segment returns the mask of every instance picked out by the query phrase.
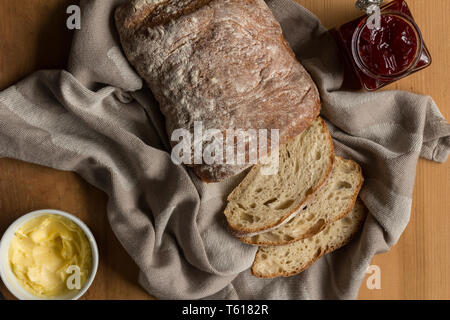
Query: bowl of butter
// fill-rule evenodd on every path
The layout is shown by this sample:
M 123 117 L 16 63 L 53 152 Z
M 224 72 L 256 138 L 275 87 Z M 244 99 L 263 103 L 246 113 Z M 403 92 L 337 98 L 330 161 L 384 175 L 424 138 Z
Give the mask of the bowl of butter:
M 95 239 L 88 227 L 78 218 L 68 213 L 57 210 L 46 209 L 32 212 L 25 215 L 16 220 L 5 232 L 0 242 L 0 276 L 5 285 L 14 296 L 21 300 L 76 300 L 86 293 L 93 281 L 97 272 L 99 256 L 98 249 Z

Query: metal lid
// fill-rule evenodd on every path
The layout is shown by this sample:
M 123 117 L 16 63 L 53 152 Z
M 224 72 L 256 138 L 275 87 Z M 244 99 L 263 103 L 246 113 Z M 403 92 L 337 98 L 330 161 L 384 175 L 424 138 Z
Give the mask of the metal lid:
M 356 4 L 356 8 L 357 8 L 367 13 L 370 13 L 374 11 L 374 7 L 378 7 L 382 5 L 383 0 L 357 0 Z

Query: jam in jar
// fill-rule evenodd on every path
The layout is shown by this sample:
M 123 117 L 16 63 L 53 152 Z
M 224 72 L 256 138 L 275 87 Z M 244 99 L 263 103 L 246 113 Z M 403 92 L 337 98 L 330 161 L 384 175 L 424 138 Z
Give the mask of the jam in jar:
M 431 56 L 423 40 L 422 35 L 405 1 L 401 0 L 395 0 L 381 7 L 380 25 L 376 28 L 369 24 L 368 14 L 331 31 L 347 61 L 346 80 L 349 84 L 349 77 L 356 81 L 350 81 L 352 88 L 363 88 L 370 91 L 376 90 L 382 87 L 431 65 Z

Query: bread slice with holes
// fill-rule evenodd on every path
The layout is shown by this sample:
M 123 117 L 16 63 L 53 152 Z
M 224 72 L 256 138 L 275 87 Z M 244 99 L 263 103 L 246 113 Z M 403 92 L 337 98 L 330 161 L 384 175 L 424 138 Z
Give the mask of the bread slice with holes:
M 309 267 L 317 260 L 324 255 L 342 247 L 351 241 L 351 240 L 358 232 L 364 221 L 367 214 L 367 210 L 361 200 L 358 199 L 352 211 L 345 217 L 331 224 L 324 230 L 312 237 L 295 242 L 287 245 L 281 246 L 260 247 L 256 255 L 251 271 L 254 276 L 261 278 L 273 278 L 281 276 L 287 277 L 295 275 L 300 273 Z
M 319 117 L 301 134 L 286 144 L 279 147 L 279 164 L 277 174 L 264 175 L 264 168 L 262 164 L 255 165 L 238 187 L 229 195 L 227 207 L 224 212 L 231 230 L 236 236 L 252 236 L 259 233 L 271 230 L 290 220 L 305 207 L 310 199 L 322 186 L 330 174 L 334 163 L 334 149 L 332 140 L 325 122 Z
M 287 223 L 271 231 L 259 234 L 252 237 L 244 237 L 239 240 L 249 244 L 268 246 L 285 245 L 303 239 L 310 237 L 325 229 L 327 225 L 336 221 L 347 215 L 354 206 L 356 200 L 364 179 L 362 173 L 360 166 L 355 162 L 351 160 L 346 160 L 340 157 L 336 157 L 331 175 L 325 183 L 323 187 L 314 197 L 310 202 L 308 206 Z

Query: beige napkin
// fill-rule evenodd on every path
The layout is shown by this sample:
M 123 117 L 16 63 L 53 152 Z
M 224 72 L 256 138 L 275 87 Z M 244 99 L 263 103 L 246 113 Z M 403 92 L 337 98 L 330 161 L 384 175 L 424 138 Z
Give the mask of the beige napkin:
M 439 162 L 446 161 L 450 148 L 450 126 L 442 117 L 431 98 L 403 92 L 357 93 L 338 91 L 342 81 L 342 71 L 334 45 L 317 19 L 306 10 L 288 0 L 267 1 L 284 29 L 286 36 L 299 58 L 311 73 L 320 88 L 323 104 L 323 115 L 328 121 L 339 154 L 354 159 L 362 165 L 367 180 L 360 195 L 371 212 L 360 235 L 350 245 L 321 259 L 306 271 L 296 277 L 267 280 L 253 278 L 249 271 L 256 248 L 240 243 L 227 232 L 223 213 L 225 197 L 241 179 L 243 175 L 218 184 L 205 185 L 186 168 L 172 164 L 168 150 L 168 139 L 164 130 L 164 120 L 149 90 L 143 89 L 141 80 L 127 62 L 120 48 L 112 17 L 113 9 L 123 1 L 82 0 L 82 29 L 75 35 L 68 72 L 59 70 L 38 72 L 0 93 L 0 156 L 15 158 L 64 170 L 76 171 L 88 181 L 108 193 L 108 216 L 113 230 L 122 244 L 141 269 L 140 280 L 149 293 L 159 298 L 174 299 L 220 298 L 263 299 L 288 299 L 355 298 L 370 261 L 375 254 L 389 250 L 397 241 L 408 223 L 417 161 L 419 156 Z

